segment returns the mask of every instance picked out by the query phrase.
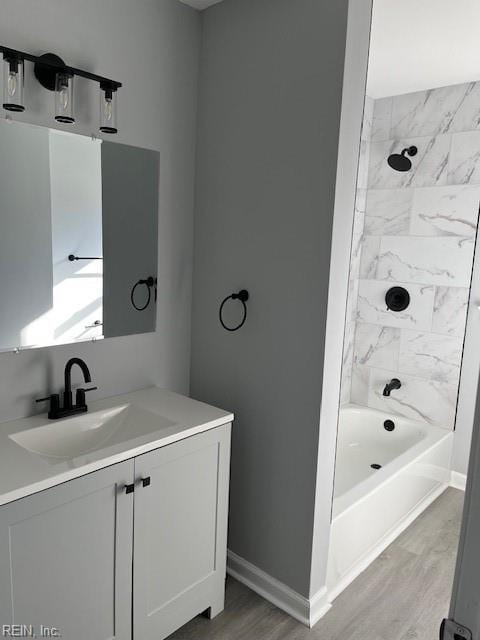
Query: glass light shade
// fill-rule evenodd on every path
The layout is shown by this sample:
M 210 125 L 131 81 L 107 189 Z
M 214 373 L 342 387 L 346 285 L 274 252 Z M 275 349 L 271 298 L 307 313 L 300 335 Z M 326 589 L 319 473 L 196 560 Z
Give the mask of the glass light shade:
M 21 112 L 25 111 L 24 100 L 24 65 L 22 59 L 15 57 L 4 58 L 3 68 L 3 83 L 4 87 L 3 96 L 3 108 L 10 111 Z
M 74 98 L 74 77 L 71 75 L 64 72 L 59 72 L 56 76 L 55 101 L 55 120 L 61 123 L 67 124 L 71 124 L 75 122 L 73 106 Z
M 118 132 L 117 123 L 117 90 L 114 88 L 102 86 L 100 92 L 100 131 L 104 133 L 109 133 L 114 134 Z

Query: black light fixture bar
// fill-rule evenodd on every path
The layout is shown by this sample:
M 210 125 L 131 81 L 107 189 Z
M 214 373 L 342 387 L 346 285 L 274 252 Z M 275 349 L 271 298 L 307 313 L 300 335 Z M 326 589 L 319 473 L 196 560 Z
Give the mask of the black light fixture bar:
M 51 60 L 47 60 L 42 56 L 35 56 L 31 54 L 10 48 L 0 45 L 0 51 L 4 57 L 12 56 L 49 68 L 53 71 L 62 71 L 69 75 L 82 77 L 89 80 L 99 83 L 103 87 L 108 87 L 115 90 L 121 87 L 122 83 L 92 73 L 84 70 L 68 66 L 59 61 Z

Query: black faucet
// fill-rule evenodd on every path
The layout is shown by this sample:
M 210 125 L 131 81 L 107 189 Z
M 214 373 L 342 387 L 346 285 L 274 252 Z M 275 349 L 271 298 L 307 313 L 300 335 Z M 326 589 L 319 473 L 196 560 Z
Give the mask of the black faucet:
M 86 388 L 77 388 L 75 405 L 73 402 L 71 384 L 71 370 L 74 365 L 78 365 L 82 371 L 85 383 L 91 383 L 91 376 L 88 367 L 84 361 L 79 358 L 72 358 L 66 363 L 65 370 L 65 387 L 63 395 L 63 407 L 61 406 L 59 394 L 53 394 L 45 398 L 41 398 L 36 402 L 50 401 L 50 406 L 48 416 L 49 419 L 56 419 L 66 417 L 80 413 L 88 412 L 88 407 L 86 403 L 86 393 L 97 389 L 97 387 Z
M 392 390 L 400 389 L 401 387 L 401 383 L 399 379 L 395 378 L 394 378 L 388 383 L 387 383 L 383 391 L 383 396 L 388 397 L 390 396 Z

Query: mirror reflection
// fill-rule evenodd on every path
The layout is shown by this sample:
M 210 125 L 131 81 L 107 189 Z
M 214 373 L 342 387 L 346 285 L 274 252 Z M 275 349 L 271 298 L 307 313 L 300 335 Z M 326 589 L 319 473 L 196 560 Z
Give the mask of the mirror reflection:
M 158 186 L 159 156 L 156 152 L 35 126 L 5 121 L 0 123 L 0 145 L 4 160 L 0 172 L 0 351 L 155 331 L 156 314 Z

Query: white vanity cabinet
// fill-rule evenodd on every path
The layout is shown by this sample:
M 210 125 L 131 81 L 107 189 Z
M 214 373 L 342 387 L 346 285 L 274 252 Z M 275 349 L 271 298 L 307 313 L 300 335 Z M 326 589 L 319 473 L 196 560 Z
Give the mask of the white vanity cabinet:
M 161 640 L 197 614 L 208 609 L 211 618 L 223 610 L 226 567 L 227 524 L 230 430 L 228 426 L 215 429 L 164 448 L 150 452 L 135 459 L 135 471 L 139 488 L 135 492 L 133 606 L 135 637 L 142 640 Z
M 223 609 L 224 593 L 230 440 L 230 424 L 226 424 L 84 476 L 0 507 L 0 625 L 33 625 L 38 636 L 41 627 L 57 627 L 63 640 L 152 639 L 161 640 L 199 613 L 209 609 L 212 617 Z
M 132 545 L 133 494 L 126 494 L 124 488 L 133 478 L 134 460 L 118 464 L 0 507 L 0 631 L 8 624 L 34 625 L 36 634 L 40 637 L 40 625 L 57 628 L 64 640 L 106 640 L 112 638 L 122 640 L 130 638 L 131 551 Z

